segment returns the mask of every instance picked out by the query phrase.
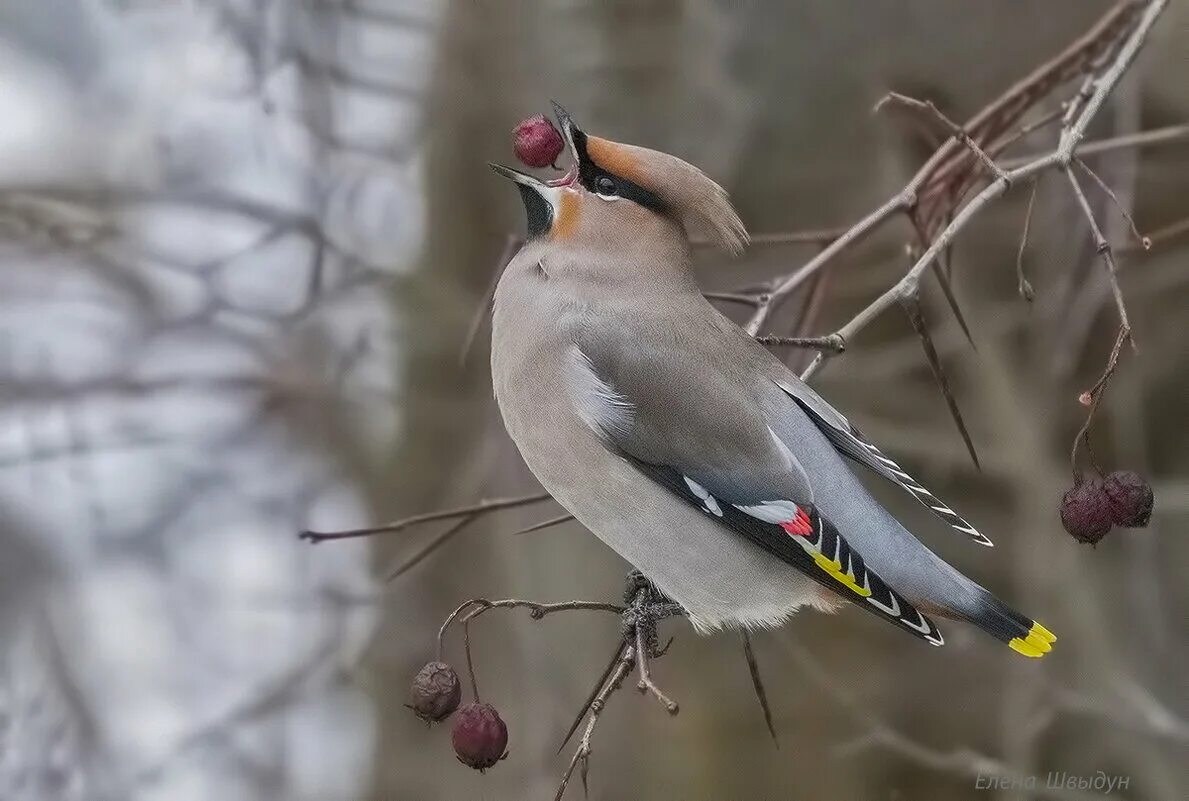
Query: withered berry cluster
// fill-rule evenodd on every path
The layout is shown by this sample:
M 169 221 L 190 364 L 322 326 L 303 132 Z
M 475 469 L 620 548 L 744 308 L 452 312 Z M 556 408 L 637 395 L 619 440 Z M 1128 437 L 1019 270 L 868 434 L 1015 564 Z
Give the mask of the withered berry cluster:
M 1143 478 L 1133 471 L 1115 471 L 1105 477 L 1080 475 L 1072 488 L 1063 495 L 1060 516 L 1065 529 L 1080 542 L 1096 544 L 1115 526 L 1130 528 L 1146 527 L 1151 517 L 1154 499 L 1152 488 Z
M 461 684 L 457 672 L 445 662 L 431 661 L 418 672 L 411 685 L 409 706 L 418 717 L 430 724 L 443 721 L 457 710 L 451 733 L 452 743 L 459 762 L 483 772 L 507 756 L 508 731 L 506 725 L 492 705 L 476 701 L 459 708 L 461 697 Z

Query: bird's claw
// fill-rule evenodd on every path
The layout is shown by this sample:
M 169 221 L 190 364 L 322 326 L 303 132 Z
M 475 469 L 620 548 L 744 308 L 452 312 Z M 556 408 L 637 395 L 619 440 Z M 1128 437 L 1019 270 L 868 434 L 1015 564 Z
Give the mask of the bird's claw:
M 666 618 L 686 614 L 681 606 L 665 596 L 659 589 L 638 570 L 634 570 L 628 575 L 624 598 L 627 608 L 622 615 L 624 639 L 630 643 L 635 643 L 638 633 L 644 644 L 647 658 L 659 658 L 666 653 L 672 640 L 660 647 L 657 626 L 658 622 Z

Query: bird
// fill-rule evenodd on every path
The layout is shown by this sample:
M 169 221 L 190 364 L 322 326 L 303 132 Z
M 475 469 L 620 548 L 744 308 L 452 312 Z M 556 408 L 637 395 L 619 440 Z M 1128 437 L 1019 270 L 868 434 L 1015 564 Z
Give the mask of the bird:
M 984 546 L 992 542 L 912 477 L 784 364 L 704 298 L 691 272 L 691 240 L 698 237 L 737 255 L 749 237 L 725 191 L 698 168 L 673 155 L 588 134 L 555 102 L 555 115 L 573 165 L 558 179 L 545 181 L 508 166 L 489 164 L 518 188 L 527 215 L 526 241 L 502 273 L 493 298 L 491 364 L 494 394 L 506 428 L 532 474 L 560 505 L 682 608 L 698 633 L 778 627 L 804 606 L 832 613 L 850 602 L 934 646 L 945 643 L 935 618 L 969 622 L 1026 657 L 1043 657 L 1057 638 L 1043 625 L 1018 612 L 932 552 L 870 494 L 851 467 L 866 468 L 908 492 L 953 530 Z

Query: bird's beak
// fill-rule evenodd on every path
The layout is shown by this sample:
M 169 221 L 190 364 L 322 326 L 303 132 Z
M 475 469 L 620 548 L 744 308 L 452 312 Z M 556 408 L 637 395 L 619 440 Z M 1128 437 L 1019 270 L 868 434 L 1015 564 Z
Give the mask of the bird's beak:
M 498 174 L 514 182 L 519 190 L 525 207 L 527 219 L 527 233 L 530 238 L 546 233 L 550 228 L 557 215 L 563 186 L 541 181 L 533 176 L 510 167 L 489 162 L 489 166 Z
M 548 185 L 536 178 L 528 174 L 516 169 L 495 163 L 489 161 L 489 166 L 498 174 L 520 185 L 527 186 L 535 189 L 542 188 L 548 188 Z
M 560 130 L 572 157 L 575 167 L 580 166 L 585 157 L 585 148 L 578 145 L 585 142 L 585 135 L 575 124 L 570 114 L 556 101 L 551 101 Z

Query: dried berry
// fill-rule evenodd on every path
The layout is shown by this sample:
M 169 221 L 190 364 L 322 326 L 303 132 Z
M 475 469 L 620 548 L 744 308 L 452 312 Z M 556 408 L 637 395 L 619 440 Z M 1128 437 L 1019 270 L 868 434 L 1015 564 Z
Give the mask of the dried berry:
M 1103 487 L 1103 481 L 1096 477 L 1081 479 L 1063 497 L 1060 512 L 1062 522 L 1066 530 L 1078 541 L 1088 543 L 1097 543 L 1111 530 L 1112 520 L 1111 501 Z
M 447 664 L 437 661 L 431 661 L 420 670 L 414 679 L 410 689 L 410 707 L 418 717 L 428 722 L 438 722 L 448 716 L 458 708 L 461 698 L 461 684 L 457 673 Z
M 1108 475 L 1103 483 L 1103 489 L 1110 502 L 1112 520 L 1117 525 L 1129 528 L 1146 527 L 1150 519 L 1154 500 L 1152 488 L 1141 476 L 1131 471 L 1115 471 Z
M 513 131 L 515 155 L 520 161 L 529 167 L 542 168 L 553 164 L 564 148 L 563 138 L 551 121 L 542 115 L 537 115 L 520 122 Z
M 482 771 L 494 765 L 507 755 L 508 729 L 493 706 L 485 703 L 473 703 L 467 705 L 460 710 L 454 722 L 452 732 L 452 741 L 454 749 L 459 760 L 470 767 Z

